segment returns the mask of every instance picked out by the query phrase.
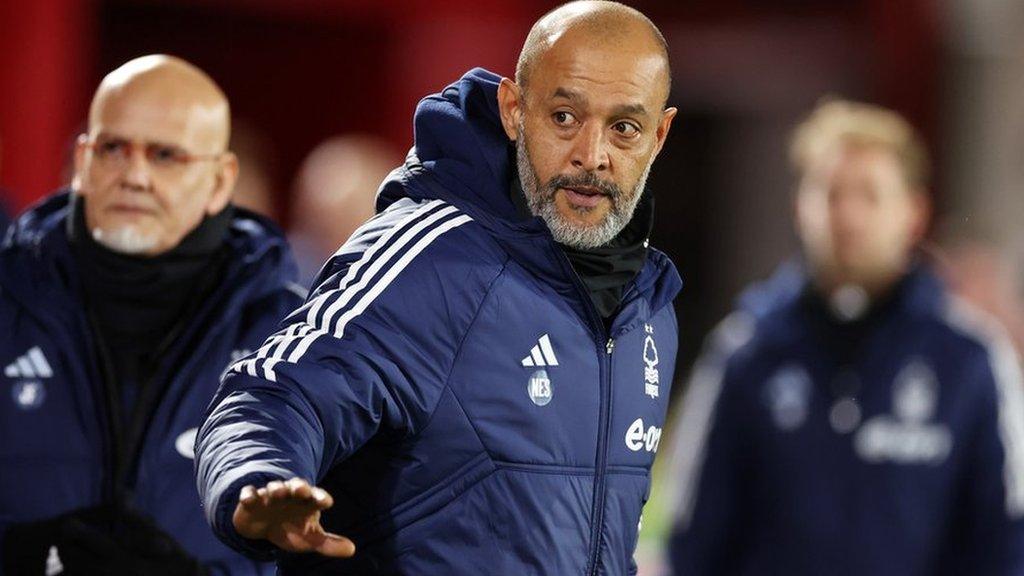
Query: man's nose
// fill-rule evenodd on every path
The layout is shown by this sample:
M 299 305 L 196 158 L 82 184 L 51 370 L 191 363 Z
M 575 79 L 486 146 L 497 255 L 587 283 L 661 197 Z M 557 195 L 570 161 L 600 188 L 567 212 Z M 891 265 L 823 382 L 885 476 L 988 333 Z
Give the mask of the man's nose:
M 572 167 L 588 172 L 599 172 L 606 171 L 609 167 L 609 157 L 606 148 L 608 144 L 603 127 L 596 123 L 587 123 L 581 129 L 577 136 L 572 155 Z
M 125 161 L 126 163 L 122 179 L 124 186 L 135 189 L 148 189 L 151 183 L 152 176 L 150 167 L 145 152 L 145 148 L 141 146 L 132 146 Z

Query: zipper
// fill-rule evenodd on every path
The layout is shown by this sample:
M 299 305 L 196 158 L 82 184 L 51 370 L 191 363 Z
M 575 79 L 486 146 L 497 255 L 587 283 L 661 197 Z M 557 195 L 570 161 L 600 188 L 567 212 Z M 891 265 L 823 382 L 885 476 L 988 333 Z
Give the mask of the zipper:
M 608 438 L 610 426 L 612 370 L 610 365 L 615 344 L 614 338 L 609 337 L 605 344 L 605 353 L 600 356 L 602 394 L 600 414 L 600 427 L 598 442 L 597 467 L 595 473 L 595 481 L 592 511 L 591 540 L 591 547 L 588 574 L 596 575 L 599 568 L 601 536 L 606 494 L 606 473 L 608 450 Z
M 593 303 L 585 286 L 568 259 L 561 250 L 556 250 L 563 271 L 572 281 L 589 317 L 595 337 L 595 346 L 599 359 L 601 382 L 601 400 L 599 414 L 599 432 L 593 498 L 591 514 L 591 539 L 587 575 L 596 575 L 599 567 L 601 538 L 606 494 L 606 474 L 609 432 L 611 424 L 611 392 L 612 380 L 611 361 L 615 346 L 615 339 L 610 335 L 611 327 L 606 328 Z M 635 282 L 631 282 L 623 293 L 623 300 L 636 289 Z

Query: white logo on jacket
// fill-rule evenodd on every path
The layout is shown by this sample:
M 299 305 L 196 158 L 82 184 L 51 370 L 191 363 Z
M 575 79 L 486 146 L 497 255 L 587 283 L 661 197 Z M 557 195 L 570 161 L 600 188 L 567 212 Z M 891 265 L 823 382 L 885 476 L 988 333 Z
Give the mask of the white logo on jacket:
M 659 362 L 658 353 L 653 336 L 653 328 L 650 324 L 645 324 L 645 329 L 646 335 L 643 352 L 643 361 L 645 365 L 644 374 L 645 390 L 645 394 L 653 398 L 657 398 L 659 394 L 660 375 L 657 367 Z
M 659 427 L 651 426 L 646 429 L 642 418 L 637 418 L 628 428 L 625 435 L 625 443 L 628 449 L 635 452 L 642 450 L 649 452 L 657 452 L 660 442 L 662 431 Z
M 15 403 L 21 410 L 31 410 L 39 408 L 43 403 L 46 397 L 46 390 L 42 382 L 38 381 L 23 381 L 15 384 L 12 390 L 12 395 Z
M 877 463 L 886 461 L 901 464 L 939 464 L 947 458 L 952 448 L 953 438 L 948 426 L 928 422 L 935 414 L 938 402 L 939 386 L 933 371 L 922 359 L 914 359 L 901 370 L 894 380 L 892 405 L 894 415 L 884 415 L 873 418 L 866 422 L 857 433 L 854 446 L 859 456 L 868 462 Z
M 552 400 L 552 392 L 551 381 L 546 371 L 542 369 L 534 372 L 531 376 L 528 382 L 528 393 L 533 403 L 539 406 L 545 406 Z
M 533 372 L 528 380 L 527 391 L 532 402 L 538 406 L 545 406 L 551 401 L 553 392 L 549 375 L 543 367 L 554 367 L 559 365 L 549 335 L 545 333 L 538 339 L 537 344 L 532 347 L 530 354 L 521 360 L 522 367 L 535 367 L 542 368 Z
M 175 442 L 175 449 L 180 455 L 188 459 L 195 459 L 194 447 L 198 431 L 198 428 L 190 428 L 178 436 Z
M 766 401 L 774 423 L 779 430 L 786 431 L 792 431 L 802 426 L 808 416 L 810 395 L 812 391 L 812 384 L 810 376 L 802 366 L 789 364 L 778 369 L 766 384 L 764 392 Z
M 558 366 L 558 361 L 548 334 L 544 334 L 538 339 L 538 343 L 532 347 L 530 354 L 521 360 L 522 367 L 535 367 Z
M 3 368 L 5 377 L 15 379 L 22 379 L 14 384 L 11 390 L 13 400 L 16 406 L 24 411 L 38 409 L 43 403 L 46 397 L 46 388 L 41 379 L 53 378 L 53 371 L 40 347 L 35 346 Z

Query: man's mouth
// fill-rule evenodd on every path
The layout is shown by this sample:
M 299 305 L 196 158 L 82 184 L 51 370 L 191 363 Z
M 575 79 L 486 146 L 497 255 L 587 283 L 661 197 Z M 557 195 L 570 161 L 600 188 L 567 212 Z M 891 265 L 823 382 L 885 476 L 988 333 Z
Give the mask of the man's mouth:
M 565 194 L 569 203 L 575 206 L 589 208 L 594 208 L 598 206 L 602 200 L 608 196 L 598 188 L 587 186 L 573 186 L 571 187 L 565 187 L 561 188 Z
M 109 206 L 110 210 L 117 213 L 128 214 L 150 214 L 154 212 L 152 208 L 129 203 L 116 203 Z

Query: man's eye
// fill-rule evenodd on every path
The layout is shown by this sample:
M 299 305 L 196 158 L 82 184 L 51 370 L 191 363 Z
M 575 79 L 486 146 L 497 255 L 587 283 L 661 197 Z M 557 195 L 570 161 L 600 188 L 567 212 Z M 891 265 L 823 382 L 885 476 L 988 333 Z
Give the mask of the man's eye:
M 571 113 L 566 111 L 558 111 L 553 114 L 553 119 L 556 124 L 560 126 L 569 126 L 573 124 L 576 120 L 575 116 Z
M 148 149 L 148 154 L 150 161 L 157 163 L 162 163 L 167 164 L 176 163 L 185 157 L 182 151 L 172 147 L 154 146 Z
M 110 140 L 108 141 L 102 141 L 96 146 L 97 153 L 101 156 L 111 156 L 120 155 L 126 153 L 126 142 L 115 140 Z
M 614 130 L 624 137 L 632 137 L 640 133 L 640 128 L 631 122 L 618 122 L 613 127 Z

